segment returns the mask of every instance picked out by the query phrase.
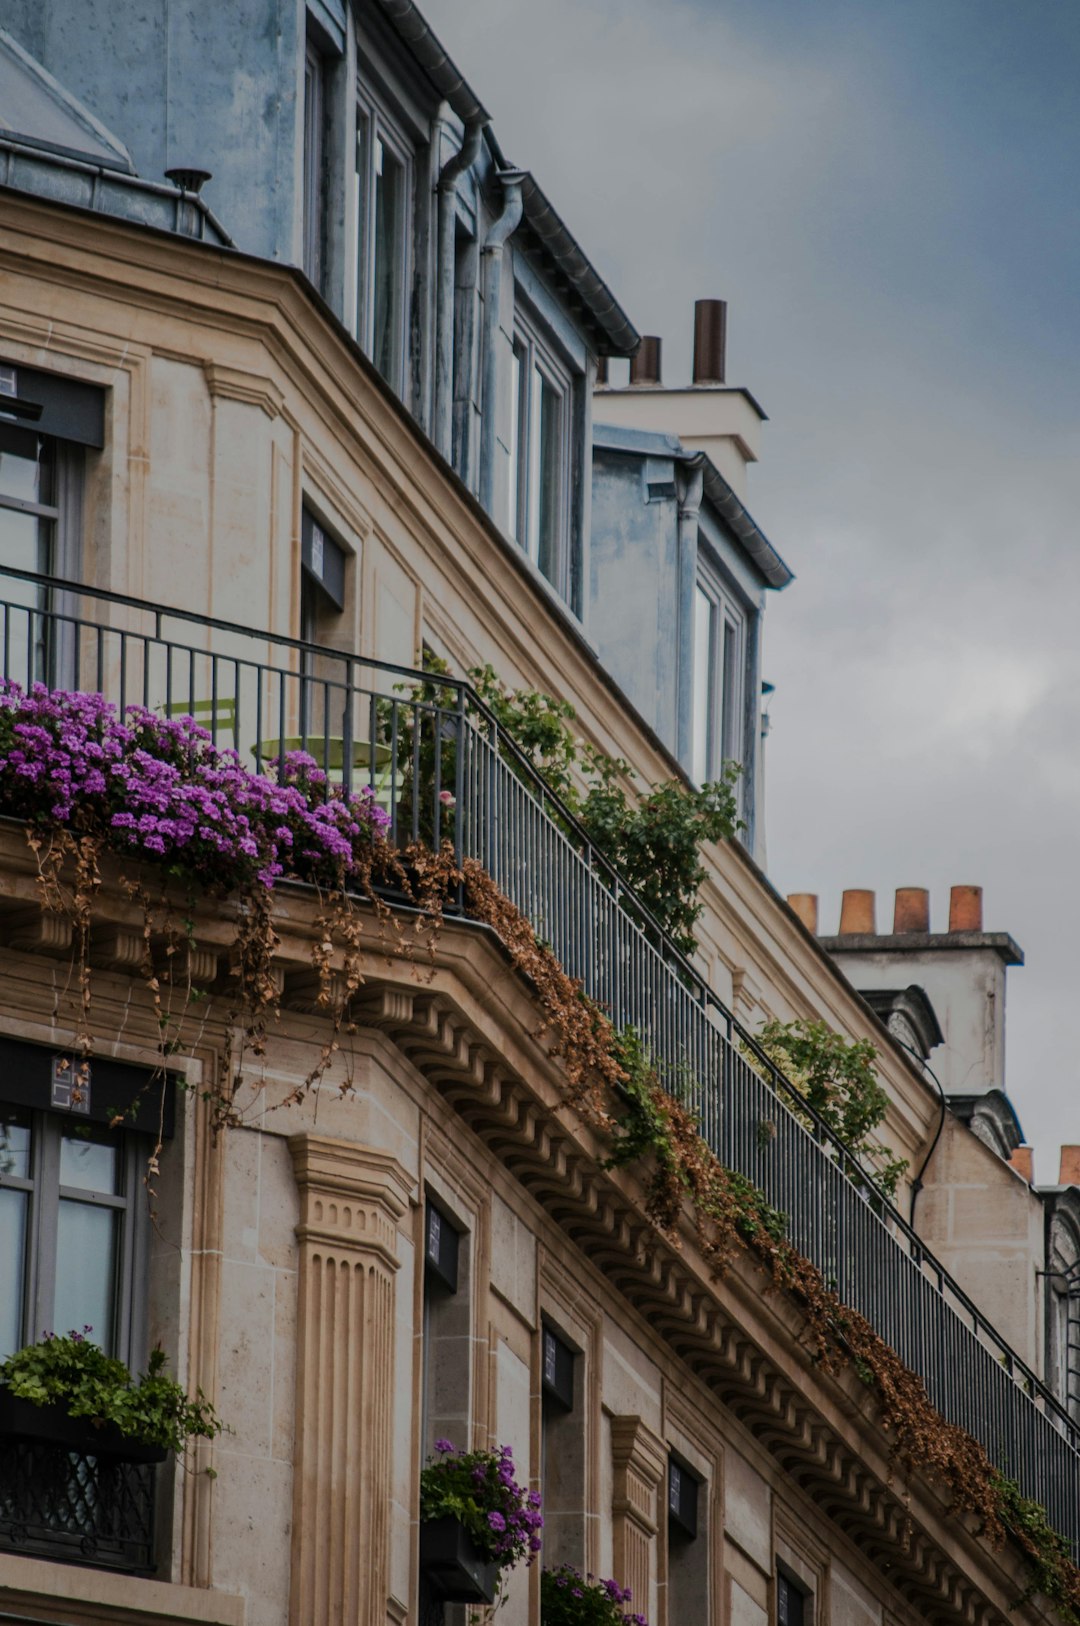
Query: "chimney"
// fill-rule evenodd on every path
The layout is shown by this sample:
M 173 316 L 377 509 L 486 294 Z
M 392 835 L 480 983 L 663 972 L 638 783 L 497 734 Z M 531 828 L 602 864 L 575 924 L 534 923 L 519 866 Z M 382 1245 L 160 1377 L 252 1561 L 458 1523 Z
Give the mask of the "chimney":
M 719 299 L 702 299 L 695 302 L 694 325 L 693 380 L 694 385 L 725 383 L 727 302 Z
M 848 889 L 843 892 L 840 926 L 840 935 L 875 934 L 875 895 L 872 890 Z
M 893 930 L 895 934 L 916 933 L 929 933 L 929 893 L 927 889 L 915 887 L 901 887 L 896 889 L 895 896 Z
M 639 348 L 630 360 L 629 383 L 633 385 L 659 385 L 661 381 L 661 338 L 654 335 L 646 335 L 641 338 Z
M 1008 1161 L 1009 1165 L 1030 1185 L 1033 1180 L 1033 1146 L 1024 1143 L 1014 1149 Z
M 982 921 L 982 888 L 978 886 L 961 886 L 952 886 L 950 893 L 949 932 L 981 932 L 983 928 Z
M 607 385 L 609 381 L 609 357 L 600 355 L 597 359 L 596 380 L 596 386 L 602 386 Z
M 810 933 L 816 936 L 818 931 L 818 898 L 817 894 L 801 893 L 787 895 L 787 903 Z
M 1080 1186 L 1080 1146 L 1074 1145 L 1062 1145 L 1060 1152 L 1060 1161 L 1059 1184 L 1066 1185 Z

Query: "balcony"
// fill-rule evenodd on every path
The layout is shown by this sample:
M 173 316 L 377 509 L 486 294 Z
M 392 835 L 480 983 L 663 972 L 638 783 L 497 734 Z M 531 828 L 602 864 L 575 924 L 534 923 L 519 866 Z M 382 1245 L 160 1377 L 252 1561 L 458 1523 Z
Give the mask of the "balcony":
M 466 684 L 27 573 L 0 571 L 0 669 L 8 679 L 102 692 L 120 708 L 138 704 L 168 715 L 190 713 L 252 768 L 272 772 L 282 751 L 305 748 L 347 790 L 367 785 L 389 814 L 392 841 L 452 842 L 459 857 L 476 858 L 618 1027 L 636 1027 L 658 1064 L 684 1085 L 706 1139 L 722 1163 L 751 1180 L 786 1217 L 788 1238 L 921 1377 L 937 1410 L 978 1438 L 997 1467 L 1040 1504 L 1080 1558 L 1080 1434 L 1055 1399 L 995 1331 L 848 1153 L 675 948 Z

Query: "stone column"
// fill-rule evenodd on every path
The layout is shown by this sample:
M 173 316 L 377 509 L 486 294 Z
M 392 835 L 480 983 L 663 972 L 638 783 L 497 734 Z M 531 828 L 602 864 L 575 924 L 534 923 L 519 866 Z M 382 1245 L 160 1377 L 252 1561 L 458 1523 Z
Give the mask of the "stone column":
M 289 1146 L 300 1196 L 297 1370 L 290 1626 L 386 1626 L 389 1583 L 389 1524 L 395 1360 L 394 1342 L 398 1220 L 406 1211 L 415 1183 L 393 1157 L 361 1145 L 304 1133 L 290 1139 Z
M 653 1580 L 656 1574 L 655 1543 L 658 1527 L 658 1493 L 664 1482 L 667 1456 L 663 1441 L 637 1416 L 613 1416 L 611 1423 L 613 1466 L 613 1578 L 632 1590 L 632 1609 L 653 1619 Z

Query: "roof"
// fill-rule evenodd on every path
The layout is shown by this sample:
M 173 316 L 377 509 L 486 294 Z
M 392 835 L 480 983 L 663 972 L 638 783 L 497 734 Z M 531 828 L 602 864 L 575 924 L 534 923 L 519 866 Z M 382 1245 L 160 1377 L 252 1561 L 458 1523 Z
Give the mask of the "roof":
M 769 587 L 780 590 L 794 580 L 794 572 L 788 567 L 729 484 L 705 453 L 686 449 L 677 437 L 664 432 L 593 423 L 593 444 L 598 449 L 640 456 L 661 455 L 683 463 L 702 464 L 704 480 L 704 495 Z
M 530 172 L 523 169 L 522 195 L 523 217 L 518 231 L 532 237 L 537 256 L 564 290 L 594 338 L 600 356 L 629 356 L 639 347 L 640 335 Z M 463 122 L 489 124 L 489 115 L 412 0 L 372 0 L 438 92 Z M 490 127 L 485 135 L 496 173 L 511 167 Z
M 128 149 L 80 102 L 65 89 L 6 30 L 0 29 L 0 133 L 23 144 L 90 161 L 102 167 L 134 175 L 134 169 Z

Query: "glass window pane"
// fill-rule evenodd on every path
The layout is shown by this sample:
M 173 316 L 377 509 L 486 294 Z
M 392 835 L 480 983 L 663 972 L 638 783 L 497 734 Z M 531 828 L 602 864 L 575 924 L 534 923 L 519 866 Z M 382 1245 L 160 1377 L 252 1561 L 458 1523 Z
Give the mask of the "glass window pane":
M 741 761 L 743 756 L 739 713 L 739 629 L 731 622 L 725 619 L 723 648 L 722 753 L 724 760 Z
M 23 501 L 45 504 L 53 503 L 53 470 L 52 445 L 49 440 L 21 427 L 0 424 L 0 494 Z
M 57 1227 L 56 1281 L 52 1330 L 60 1334 L 92 1328 L 89 1336 L 111 1354 L 114 1346 L 117 1248 L 120 1215 L 118 1211 L 62 1198 L 59 1204 Z
M 30 1115 L 28 1110 L 4 1106 L 0 1108 L 0 1181 L 5 1176 L 21 1179 L 30 1179 L 30 1162 L 31 1136 Z
M 394 156 L 377 134 L 373 144 L 375 203 L 373 289 L 374 309 L 372 359 L 379 372 L 394 386 L 400 388 L 404 256 L 405 168 Z
M 22 1316 L 25 1287 L 26 1253 L 26 1225 L 29 1200 L 29 1193 L 0 1187 L 0 1302 L 0 1360 L 22 1346 Z
M 356 233 L 355 284 L 356 289 L 355 334 L 359 343 L 366 348 L 367 342 L 365 315 L 369 273 L 368 256 L 369 233 L 368 222 L 370 125 L 367 116 L 358 108 L 354 181 Z
M 695 591 L 693 662 L 693 699 L 691 776 L 699 785 L 707 780 L 711 769 L 713 718 L 712 650 L 713 640 L 714 606 L 700 586 Z
M 25 685 L 44 679 L 46 627 L 37 612 L 45 606 L 45 595 L 35 584 L 0 575 L 0 599 L 11 608 L 0 620 L 0 637 L 4 644 L 0 657 L 3 675 Z M 55 521 L 37 515 L 22 513 L 0 507 L 0 566 L 32 571 L 51 572 Z
M 541 378 L 539 410 L 538 511 L 538 566 L 549 581 L 558 587 L 560 498 L 561 490 L 562 397 L 546 380 Z
M 528 494 L 527 531 L 527 551 L 534 562 L 538 559 L 540 527 L 540 483 L 539 474 L 541 462 L 541 430 L 543 379 L 539 370 L 534 364 L 530 376 L 529 422 L 527 470 Z
M 61 1138 L 60 1165 L 60 1185 L 98 1193 L 116 1194 L 119 1168 L 119 1152 L 115 1137 L 107 1131 L 89 1130 L 82 1134 L 64 1134 Z
M 522 481 L 525 476 L 526 463 L 525 450 L 521 442 L 524 429 L 521 394 L 522 390 L 524 357 L 520 346 L 515 345 L 512 352 L 511 372 L 509 452 L 509 533 L 512 538 L 521 542 Z

